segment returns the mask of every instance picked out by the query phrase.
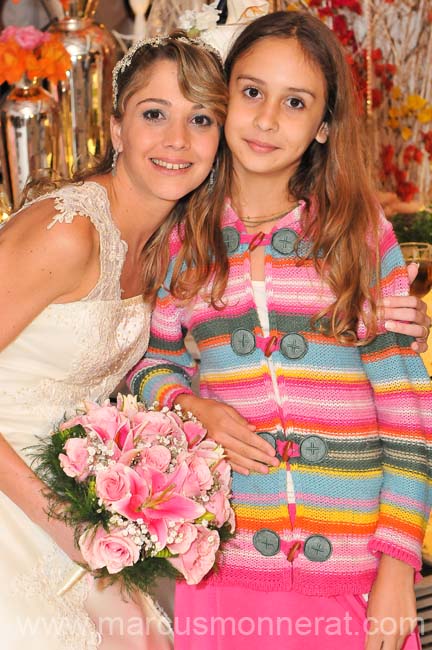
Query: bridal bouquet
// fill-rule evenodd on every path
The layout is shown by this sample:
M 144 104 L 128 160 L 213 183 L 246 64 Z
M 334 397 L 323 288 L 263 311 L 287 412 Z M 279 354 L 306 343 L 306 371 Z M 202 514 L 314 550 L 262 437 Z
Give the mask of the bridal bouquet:
M 214 565 L 221 540 L 230 536 L 234 529 L 234 515 L 229 501 L 231 481 L 230 467 L 219 444 L 204 438 L 206 431 L 191 414 L 185 415 L 178 409 L 147 409 L 133 397 L 119 395 L 116 405 L 85 402 L 83 410 L 70 420 L 62 423 L 50 437 L 42 442 L 36 457 L 37 471 L 50 490 L 52 513 L 76 528 L 77 543 L 88 566 L 96 576 L 121 577 L 127 587 L 136 587 L 145 590 L 156 576 L 180 572 L 189 584 L 197 584 Z

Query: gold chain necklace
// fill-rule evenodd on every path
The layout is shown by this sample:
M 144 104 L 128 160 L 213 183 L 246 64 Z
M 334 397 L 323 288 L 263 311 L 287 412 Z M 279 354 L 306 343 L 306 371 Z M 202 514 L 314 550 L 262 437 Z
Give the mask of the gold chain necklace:
M 297 204 L 294 205 L 294 206 L 286 208 L 283 212 L 275 213 L 267 217 L 256 219 L 252 219 L 247 216 L 243 217 L 239 217 L 243 224 L 249 227 L 259 226 L 263 224 L 268 223 L 279 220 L 283 216 L 295 208 Z

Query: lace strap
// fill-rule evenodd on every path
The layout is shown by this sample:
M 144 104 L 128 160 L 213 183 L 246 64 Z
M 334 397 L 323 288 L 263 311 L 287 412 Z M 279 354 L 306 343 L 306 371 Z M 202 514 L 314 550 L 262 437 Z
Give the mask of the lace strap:
M 120 233 L 112 219 L 108 197 L 105 188 L 98 183 L 89 181 L 82 184 L 72 184 L 66 185 L 50 194 L 39 197 L 36 201 L 53 197 L 56 213 L 47 228 L 51 228 L 57 223 L 71 223 L 76 215 L 88 217 L 98 232 L 100 241 L 100 276 L 96 285 L 84 300 L 93 300 L 98 299 L 105 300 L 120 299 L 121 295 L 120 284 L 120 277 L 128 246 L 121 239 Z

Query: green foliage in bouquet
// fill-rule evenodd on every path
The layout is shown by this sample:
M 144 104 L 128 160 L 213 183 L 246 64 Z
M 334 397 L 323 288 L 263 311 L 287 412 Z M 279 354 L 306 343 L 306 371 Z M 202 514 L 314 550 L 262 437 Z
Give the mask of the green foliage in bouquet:
M 396 214 L 391 220 L 395 233 L 399 243 L 414 242 L 423 242 L 432 244 L 432 205 L 412 214 Z

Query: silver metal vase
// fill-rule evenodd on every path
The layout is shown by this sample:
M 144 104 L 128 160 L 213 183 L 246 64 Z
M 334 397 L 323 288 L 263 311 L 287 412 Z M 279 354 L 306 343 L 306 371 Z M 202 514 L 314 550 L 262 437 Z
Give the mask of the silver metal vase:
M 21 203 L 22 191 L 28 180 L 65 173 L 62 135 L 60 131 L 59 111 L 56 100 L 34 80 L 23 79 L 15 84 L 0 104 L 0 160 L 4 186 L 11 206 L 15 211 Z
M 49 31 L 57 33 L 71 57 L 71 68 L 68 72 L 66 81 L 50 85 L 50 90 L 59 103 L 61 126 L 65 141 L 65 159 L 69 173 L 90 167 L 95 157 L 101 155 L 104 151 L 109 131 L 109 122 L 111 102 L 111 79 L 112 71 L 119 54 L 117 42 L 108 30 L 102 25 L 97 24 L 92 18 L 100 0 L 71 0 L 64 2 L 57 0 L 40 0 L 51 18 Z

